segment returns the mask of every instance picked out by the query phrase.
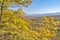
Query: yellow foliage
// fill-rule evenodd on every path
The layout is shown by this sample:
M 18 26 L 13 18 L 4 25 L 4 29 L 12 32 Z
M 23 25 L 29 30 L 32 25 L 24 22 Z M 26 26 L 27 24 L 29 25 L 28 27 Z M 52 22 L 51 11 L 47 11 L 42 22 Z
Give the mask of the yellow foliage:
M 57 40 L 60 40 L 60 38 L 59 36 Z
M 42 17 L 44 22 L 44 23 L 43 22 L 42 23 L 41 22 L 39 27 L 38 26 L 36 28 L 34 28 L 34 30 L 33 30 L 32 26 L 33 24 L 31 25 L 31 23 L 27 21 L 27 18 L 25 18 L 25 16 L 24 17 L 21 17 L 21 15 L 20 16 L 18 16 L 19 14 L 24 14 L 24 12 L 22 11 L 22 9 L 20 9 L 16 12 L 16 15 L 15 12 L 12 11 L 12 10 L 8 10 L 7 8 L 6 10 L 3 10 L 3 13 L 2 13 L 2 27 L 0 28 L 0 36 L 1 34 L 4 35 L 4 33 L 10 33 L 10 34 L 13 34 L 15 36 L 14 34 L 18 34 L 16 35 L 17 39 L 16 40 L 20 40 L 21 39 L 21 40 L 52 40 L 50 38 L 53 38 L 56 37 L 57 34 L 56 34 L 57 28 L 55 26 L 57 26 L 59 23 L 58 21 L 54 21 L 54 17 L 50 17 L 50 20 L 48 19 L 48 17 L 46 17 L 46 16 Z M 31 0 L 11 0 L 13 4 L 13 2 L 18 4 L 20 4 L 24 6 L 26 6 L 31 3 Z M 7 0 L 4 1 L 4 5 L 8 5 L 11 4 L 10 1 Z M 2 0 L 0 0 L 0 4 L 2 2 Z M 31 27 L 32 29 L 28 28 Z M 60 38 L 57 39 L 60 40 Z M 53 24 L 52 26 L 51 24 Z M 33 27 L 35 27 L 34 25 Z M 50 23 L 52 23 L 50 24 Z M 18 38 L 20 38 L 18 39 Z M 25 20 L 26 20 L 26 21 Z M 33 22 L 32 22 L 33 23 Z M 1 26 L 1 25 L 0 25 Z M 13 40 L 14 40 L 14 39 Z
M 43 19 L 46 23 L 50 23 L 50 22 L 48 18 L 44 16 Z

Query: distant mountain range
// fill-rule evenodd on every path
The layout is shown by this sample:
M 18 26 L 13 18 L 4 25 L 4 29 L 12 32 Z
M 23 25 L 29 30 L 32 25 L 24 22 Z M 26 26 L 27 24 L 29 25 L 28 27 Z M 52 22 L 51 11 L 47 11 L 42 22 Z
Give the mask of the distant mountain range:
M 57 13 L 52 13 L 40 14 L 28 14 L 25 16 L 30 17 L 36 17 L 47 16 L 51 16 L 60 15 L 60 12 L 55 12 Z

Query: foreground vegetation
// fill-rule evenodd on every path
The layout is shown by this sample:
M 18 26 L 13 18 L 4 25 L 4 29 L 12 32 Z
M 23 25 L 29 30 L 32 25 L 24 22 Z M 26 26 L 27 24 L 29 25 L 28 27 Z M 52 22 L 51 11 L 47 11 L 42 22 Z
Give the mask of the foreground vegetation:
M 31 0 L 24 0 L 26 1 L 18 0 L 20 1 L 14 0 L 9 0 L 11 1 L 7 0 L 2 0 L 4 1 L 0 0 L 0 5 L 1 3 L 0 9 L 1 7 L 0 14 L 0 40 L 60 40 L 59 31 L 60 33 L 59 29 L 60 31 L 59 26 L 60 28 L 59 24 L 60 26 L 60 20 L 56 20 L 56 22 L 53 16 L 49 17 L 43 16 L 45 17 L 40 18 L 43 20 L 34 21 L 36 20 L 34 19 L 35 20 L 29 19 L 23 15 L 26 13 L 20 8 L 16 11 L 8 9 L 8 6 L 12 6 L 10 5 L 14 3 L 15 5 L 15 3 L 19 5 L 21 5 L 25 7 L 27 7 L 30 3 L 31 5 Z M 7 6 L 6 7 L 6 5 L 7 5 Z
M 55 21 L 54 17 L 52 17 L 54 16 L 48 17 L 45 16 L 40 18 L 40 20 L 36 21 L 34 21 L 38 18 L 33 19 L 29 19 L 24 16 L 20 14 L 20 15 L 14 11 L 9 10 L 3 11 L 4 12 L 2 18 L 2 23 L 4 24 L 0 25 L 0 40 L 60 40 L 60 37 L 58 32 L 60 32 L 59 30 L 60 30 L 58 27 L 59 27 L 59 25 L 60 21 L 58 20 Z M 15 13 L 16 13 L 16 14 L 15 15 Z

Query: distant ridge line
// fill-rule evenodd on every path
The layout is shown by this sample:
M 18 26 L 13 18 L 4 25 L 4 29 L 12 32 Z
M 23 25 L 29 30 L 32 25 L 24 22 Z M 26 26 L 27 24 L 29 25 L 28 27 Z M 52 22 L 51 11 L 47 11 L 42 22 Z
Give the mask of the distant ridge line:
M 32 17 L 36 17 L 45 16 L 49 16 L 60 15 L 60 12 L 55 12 L 57 13 L 52 13 L 40 14 L 28 14 L 25 16 Z

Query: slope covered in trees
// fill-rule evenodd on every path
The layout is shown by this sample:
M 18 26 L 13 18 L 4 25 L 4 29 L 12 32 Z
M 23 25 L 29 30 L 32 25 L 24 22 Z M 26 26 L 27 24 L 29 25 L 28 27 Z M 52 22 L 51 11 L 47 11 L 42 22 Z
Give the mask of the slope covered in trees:
M 16 11 L 8 9 L 9 6 L 16 5 L 22 6 L 26 7 L 31 4 L 31 0 L 18 0 L 20 1 L 16 0 L 0 0 L 0 6 L 1 4 L 0 9 L 1 9 L 0 12 L 0 40 L 60 40 L 59 37 L 60 39 L 60 35 L 58 38 L 57 33 L 57 28 L 60 21 L 55 21 L 54 17 L 50 17 L 48 18 L 44 16 L 44 17 L 41 18 L 43 19 L 36 22 L 37 21 L 33 21 L 24 16 L 25 12 L 20 8 Z M 38 23 L 39 25 L 40 26 L 37 25 Z M 37 23 L 37 24 L 36 25 L 36 23 Z

